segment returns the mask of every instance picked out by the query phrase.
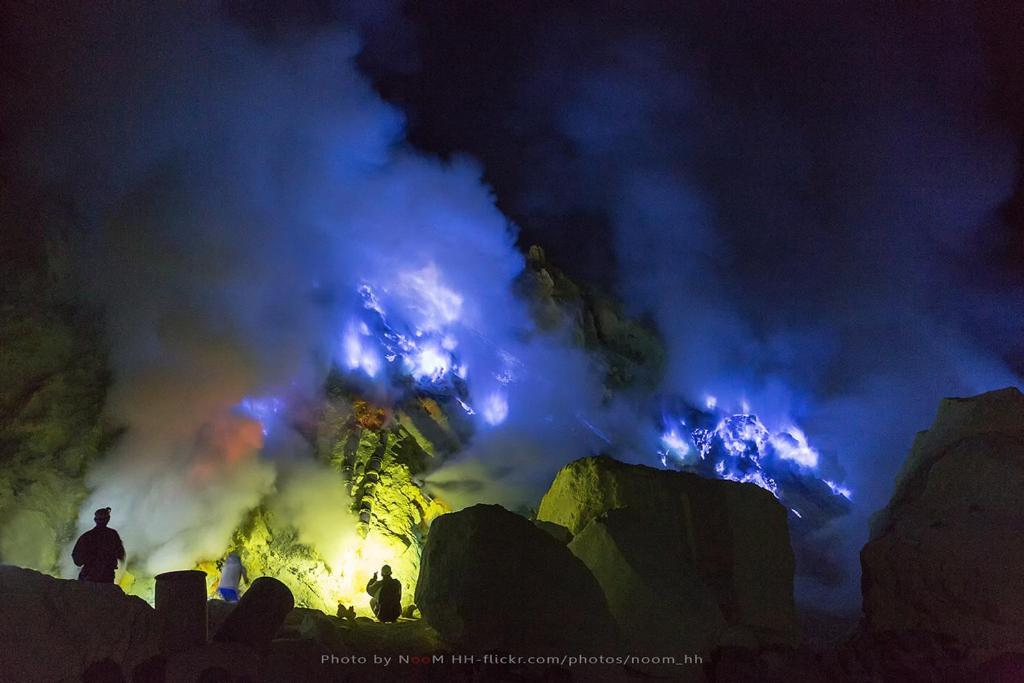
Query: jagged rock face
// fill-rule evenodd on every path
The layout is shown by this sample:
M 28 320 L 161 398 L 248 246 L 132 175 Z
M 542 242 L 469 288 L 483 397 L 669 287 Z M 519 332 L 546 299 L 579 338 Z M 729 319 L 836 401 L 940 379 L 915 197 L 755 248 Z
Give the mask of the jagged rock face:
M 1024 651 L 1024 511 L 1021 494 L 1024 489 L 1024 395 L 1011 387 L 965 399 L 944 399 L 932 428 L 917 435 L 889 505 L 873 519 L 871 539 L 861 552 L 863 604 L 867 628 L 877 631 L 919 629 L 944 634 L 978 650 L 978 657 L 988 652 Z
M 542 248 L 535 245 L 528 249 L 527 264 L 516 286 L 529 304 L 532 316 L 541 330 L 570 329 L 580 345 L 601 355 L 607 365 L 606 386 L 611 390 L 640 385 L 652 387 L 658 382 L 664 367 L 666 354 L 663 342 L 652 328 L 626 316 L 616 302 L 576 283 L 561 271 L 548 262 Z
M 78 508 L 87 493 L 83 479 L 85 468 L 100 454 L 112 431 L 100 420 L 108 379 L 97 317 L 89 311 L 54 302 L 41 293 L 5 304 L 0 311 L 0 520 L 0 561 L 50 572 L 58 570 L 58 550 L 72 538 Z
M 448 642 L 473 651 L 500 649 L 522 652 L 599 652 L 615 639 L 615 627 L 598 584 L 584 565 L 561 543 L 523 517 L 495 505 L 478 505 L 439 517 L 433 524 L 424 549 L 415 600 L 427 622 Z
M 288 524 L 275 520 L 274 515 L 263 507 L 253 512 L 235 534 L 234 542 L 250 577 L 266 576 L 275 577 L 287 586 L 294 596 L 296 604 L 331 613 L 337 609 L 337 599 L 331 592 L 330 569 L 314 549 L 299 541 L 296 530 Z
M 27 681 L 79 680 L 83 671 L 92 663 L 110 658 L 128 672 L 157 653 L 160 645 L 160 631 L 155 611 L 141 598 L 124 595 L 117 586 L 56 579 L 30 570 L 0 565 L 0 671 L 4 680 Z
M 360 399 L 351 399 L 339 391 L 326 400 L 317 434 L 318 454 L 346 484 L 353 509 L 337 521 L 339 537 L 346 536 L 346 557 L 326 557 L 302 540 L 301 530 L 275 513 L 273 496 L 251 514 L 235 533 L 233 542 L 251 576 L 265 575 L 279 579 L 292 591 L 297 605 L 335 614 L 340 602 L 369 614 L 365 583 L 381 564 L 388 563 L 403 584 L 407 603 L 416 586 L 423 540 L 431 520 L 447 510 L 442 503 L 426 496 L 413 478 L 431 462 L 437 450 L 444 453 L 458 441 L 437 404 L 430 400 L 414 400 L 392 415 Z
M 400 408 L 389 423 L 367 425 L 357 400 L 352 419 L 347 420 L 336 434 L 329 457 L 330 465 L 348 481 L 361 537 L 376 539 L 390 551 L 380 560 L 388 562 L 408 595 L 412 594 L 419 571 L 422 544 L 431 521 L 447 510 L 442 503 L 427 496 L 413 478 L 429 465 L 438 453 L 443 454 L 457 447 L 458 439 L 447 423 L 444 413 L 432 399 L 410 401 Z M 357 577 L 365 585 L 368 575 Z M 370 571 L 380 570 L 375 565 Z
M 685 637 L 704 644 L 714 637 L 735 637 L 738 630 L 759 642 L 794 643 L 798 635 L 793 595 L 794 561 L 787 528 L 786 511 L 769 492 L 751 484 L 701 478 L 696 475 L 625 464 L 606 457 L 580 459 L 562 468 L 542 500 L 537 513 L 538 519 L 562 525 L 576 535 L 569 547 L 579 554 L 603 583 L 610 604 L 621 626 L 659 619 L 657 603 L 650 602 L 651 613 L 637 614 L 638 604 L 629 603 L 612 577 L 620 568 L 635 583 L 662 592 L 662 603 L 673 603 L 691 612 L 677 617 L 680 623 L 706 622 Z M 678 579 L 673 585 L 662 572 L 675 570 Z M 652 626 L 650 639 L 664 636 Z M 602 515 L 623 508 L 629 514 Z

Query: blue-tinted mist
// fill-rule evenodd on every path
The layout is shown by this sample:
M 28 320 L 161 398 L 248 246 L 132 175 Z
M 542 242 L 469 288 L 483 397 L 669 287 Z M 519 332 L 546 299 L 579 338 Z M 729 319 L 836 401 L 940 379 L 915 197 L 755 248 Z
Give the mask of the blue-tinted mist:
M 403 114 L 382 101 L 352 64 L 361 47 L 356 35 L 319 25 L 267 37 L 226 19 L 212 2 L 191 9 L 66 7 L 7 10 L 19 34 L 18 97 L 3 97 L 5 133 L 17 155 L 17 175 L 68 198 L 78 222 L 77 259 L 84 293 L 105 307 L 115 374 L 109 413 L 128 429 L 107 461 L 89 474 L 94 493 L 82 512 L 110 504 L 135 561 L 155 571 L 218 555 L 239 519 L 308 455 L 289 418 L 316 402 L 329 366 L 344 368 L 382 402 L 396 396 L 395 375 L 458 386 L 478 433 L 463 454 L 427 480 L 457 504 L 488 498 L 512 505 L 533 502 L 560 463 L 598 449 L 657 465 L 661 434 L 641 396 L 602 406 L 601 368 L 557 335 L 538 335 L 509 286 L 523 266 L 512 226 L 499 211 L 475 161 L 457 156 L 449 163 L 421 154 L 405 143 Z M 1009 340 L 1021 337 L 1022 297 L 984 286 L 974 270 L 985 226 L 1011 190 L 1015 144 L 997 128 L 976 125 L 989 83 L 971 18 L 961 8 L 886 10 L 800 12 L 796 5 L 748 12 L 709 2 L 669 32 L 631 12 L 620 21 L 566 18 L 537 23 L 522 55 L 514 127 L 540 143 L 513 151 L 528 190 L 514 200 L 522 216 L 598 215 L 612 227 L 616 291 L 634 314 L 652 314 L 670 349 L 661 392 L 700 407 L 713 395 L 723 415 L 749 407 L 771 428 L 800 427 L 820 456 L 820 473 L 850 486 L 855 510 L 831 535 L 848 574 L 839 599 L 856 603 L 856 553 L 866 537 L 866 516 L 885 503 L 915 431 L 927 427 L 940 398 L 1020 383 L 1001 358 Z M 406 23 L 394 41 L 390 3 L 354 14 L 415 73 Z M 582 254 L 595 236 L 568 227 L 558 238 Z M 837 589 L 807 583 L 803 596 L 836 599 Z M 304 470 L 290 481 L 316 480 Z M 332 516 L 337 504 L 316 500 Z M 370 291 L 382 308 L 366 307 Z
M 746 403 L 766 421 L 793 420 L 823 455 L 822 471 L 854 489 L 854 513 L 834 530 L 836 549 L 848 571 L 841 591 L 811 582 L 800 587 L 804 597 L 856 605 L 858 598 L 856 553 L 866 539 L 866 516 L 885 504 L 915 432 L 929 426 L 939 400 L 1021 383 L 1003 359 L 1010 328 L 1020 332 L 1024 301 L 1004 291 L 987 291 L 970 270 L 981 233 L 1013 189 L 1015 144 L 1010 134 L 978 132 L 985 81 L 984 57 L 968 16 L 951 7 L 915 24 L 880 12 L 803 13 L 734 12 L 724 7 L 693 15 L 684 40 L 636 20 L 610 34 L 607 24 L 574 16 L 548 24 L 534 39 L 540 50 L 520 93 L 521 106 L 534 105 L 528 125 L 556 130 L 563 144 L 558 155 L 539 156 L 524 206 L 544 214 L 586 211 L 603 215 L 614 228 L 618 291 L 634 312 L 653 314 L 671 350 L 663 391 L 681 394 L 698 406 L 710 393 L 730 412 Z
M 539 336 L 511 285 L 525 263 L 514 243 L 515 229 L 498 210 L 476 164 L 467 158 L 444 162 L 419 154 L 403 142 L 403 116 L 381 101 L 352 63 L 360 45 L 354 34 L 327 28 L 266 41 L 225 18 L 214 3 L 185 8 L 87 5 L 18 19 L 31 36 L 21 61 L 39 84 L 17 102 L 6 102 L 18 144 L 21 174 L 52 186 L 76 208 L 76 261 L 85 294 L 105 309 L 114 377 L 107 413 L 127 429 L 105 461 L 88 473 L 91 495 L 82 508 L 80 527 L 87 527 L 94 507 L 111 506 L 134 565 L 153 573 L 220 556 L 242 516 L 274 488 L 309 480 L 307 444 L 290 426 L 310 418 L 332 365 L 352 374 L 381 402 L 401 392 L 396 375 L 429 382 L 456 370 L 475 438 L 454 467 L 433 477 L 456 504 L 491 497 L 520 505 L 539 493 L 561 463 L 590 451 L 576 419 L 577 411 L 597 412 L 601 397 L 600 368 L 556 333 Z M 347 518 L 348 501 L 304 498 L 335 525 Z M 374 345 L 383 329 L 400 355 Z

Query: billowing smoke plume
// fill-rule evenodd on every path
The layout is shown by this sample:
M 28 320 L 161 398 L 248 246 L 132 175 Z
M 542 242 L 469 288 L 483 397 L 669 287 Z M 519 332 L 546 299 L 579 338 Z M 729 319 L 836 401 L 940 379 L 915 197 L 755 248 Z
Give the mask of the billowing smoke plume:
M 17 18 L 28 39 L 22 62 L 42 85 L 11 105 L 30 173 L 70 192 L 84 225 L 82 279 L 106 312 L 115 378 L 108 411 L 126 430 L 105 462 L 88 474 L 92 494 L 81 512 L 80 527 L 88 527 L 93 508 L 109 505 L 131 555 L 149 573 L 220 555 L 242 516 L 278 485 L 278 511 L 299 525 L 305 540 L 327 547 L 342 486 L 329 486 L 295 464 L 279 482 L 277 463 L 303 457 L 307 448 L 288 418 L 322 390 L 323 379 L 332 364 L 353 372 L 383 399 L 395 390 L 388 367 L 429 382 L 457 371 L 466 391 L 466 408 L 479 426 L 479 449 L 509 448 L 515 459 L 556 450 L 560 463 L 573 455 L 562 435 L 553 450 L 535 445 L 549 437 L 543 426 L 526 439 L 521 426 L 544 417 L 556 426 L 570 419 L 589 387 L 586 361 L 556 341 L 535 339 L 525 308 L 512 294 L 511 284 L 524 265 L 511 228 L 469 159 L 442 163 L 414 152 L 402 142 L 402 117 L 380 101 L 352 64 L 359 44 L 353 35 L 328 29 L 265 37 L 230 21 L 212 4 L 199 9 L 86 6 Z M 369 313 L 397 345 L 401 359 L 370 345 Z M 528 392 L 515 379 L 526 366 L 549 384 Z M 567 381 L 560 381 L 554 368 L 565 368 Z
M 453 26 L 489 31 L 486 16 L 465 11 L 453 22 L 427 14 L 434 33 L 421 36 L 427 64 L 452 63 L 466 83 L 475 69 L 499 72 L 506 87 L 493 98 L 487 126 L 454 120 L 468 132 L 460 138 L 444 127 L 449 108 L 425 105 L 424 138 L 483 155 L 511 212 L 528 225 L 555 226 L 544 237 L 555 255 L 591 254 L 607 233 L 615 249 L 566 267 L 589 274 L 614 263 L 612 283 L 635 312 L 653 314 L 671 349 L 663 390 L 685 395 L 695 406 L 714 396 L 720 409 L 737 413 L 745 403 L 769 424 L 787 421 L 800 425 L 821 453 L 823 473 L 841 478 L 854 490 L 855 513 L 841 533 L 851 603 L 856 602 L 856 551 L 866 538 L 866 516 L 883 505 L 916 430 L 928 427 L 940 399 L 1021 383 L 1004 354 L 1018 345 L 1024 311 L 1019 289 L 989 287 L 984 277 L 998 208 L 1012 194 L 1017 132 L 1003 129 L 986 108 L 995 98 L 986 60 L 1000 46 L 983 43 L 978 17 L 969 6 L 883 7 L 649 3 L 644 11 L 601 4 L 596 11 L 570 6 L 537 11 L 512 32 L 486 39 L 509 49 L 480 52 L 481 65 L 444 41 Z
M 534 504 L 550 484 L 558 468 L 572 459 L 601 451 L 605 445 L 592 430 L 593 425 L 607 423 L 614 414 L 602 404 L 603 391 L 600 372 L 593 362 L 566 342 L 559 346 L 557 337 L 536 339 L 528 343 L 508 340 L 506 348 L 516 360 L 513 380 L 506 385 L 507 405 L 496 406 L 502 419 L 477 435 L 469 446 L 452 461 L 429 475 L 428 486 L 456 508 L 482 501 L 498 503 L 514 509 Z
M 1003 135 L 980 136 L 969 128 L 973 113 L 962 98 L 982 76 L 978 63 L 954 64 L 933 48 L 941 35 L 894 38 L 907 53 L 893 63 L 884 57 L 895 45 L 845 24 L 841 34 L 863 36 L 870 44 L 849 63 L 835 63 L 824 46 L 796 44 L 789 49 L 810 54 L 796 74 L 779 73 L 788 67 L 771 62 L 746 70 L 701 71 L 697 57 L 681 57 L 659 38 L 613 44 L 575 85 L 544 83 L 547 90 L 569 94 L 555 105 L 556 120 L 578 155 L 574 170 L 594 189 L 614 228 L 622 293 L 637 310 L 652 311 L 672 347 L 665 387 L 696 399 L 709 394 L 735 412 L 746 402 L 763 418 L 796 420 L 829 459 L 823 466 L 854 489 L 857 514 L 847 521 L 844 542 L 851 577 L 869 513 L 883 505 L 915 431 L 927 427 L 941 396 L 972 394 L 1021 382 L 1000 356 L 1003 323 L 978 316 L 970 273 L 960 267 L 976 247 L 978 233 L 1009 194 L 1014 176 L 1014 139 Z M 1006 302 L 1004 316 L 1024 320 L 1024 305 L 1000 292 L 990 296 Z M 946 82 L 918 81 L 925 73 L 941 73 Z M 856 601 L 856 581 L 849 581 L 851 602 Z M 980 61 L 978 46 L 966 46 Z
M 509 286 L 522 267 L 513 232 L 469 159 L 442 163 L 414 152 L 403 142 L 403 119 L 379 99 L 353 65 L 359 42 L 319 21 L 298 34 L 252 32 L 208 4 L 202 10 L 66 8 L 12 16 L 24 92 L 3 106 L 8 134 L 38 180 L 71 190 L 80 223 L 94 227 L 84 242 L 83 282 L 107 311 L 115 374 L 110 410 L 128 429 L 108 461 L 90 475 L 94 493 L 82 514 L 109 504 L 130 548 L 152 572 L 216 553 L 243 513 L 277 485 L 286 514 L 305 521 L 313 543 L 322 524 L 299 493 L 315 476 L 278 481 L 275 463 L 306 448 L 285 416 L 316 394 L 329 365 L 344 368 L 382 399 L 394 396 L 396 370 L 420 383 L 457 385 L 478 433 L 467 451 L 427 483 L 457 503 L 487 498 L 515 505 L 546 484 L 555 465 L 593 449 L 600 432 L 625 451 L 657 458 L 659 431 L 639 425 L 629 411 L 602 411 L 600 385 L 588 358 L 534 329 Z M 915 430 L 926 427 L 940 398 L 1020 383 L 1001 354 L 1022 331 L 1021 292 L 989 287 L 977 277 L 997 207 L 1010 193 L 1016 144 L 984 118 L 988 79 L 974 19 L 961 7 L 742 11 L 719 2 L 684 11 L 674 3 L 654 3 L 643 12 L 601 5 L 597 19 L 572 9 L 523 18 L 508 43 L 487 43 L 494 68 L 463 53 L 439 61 L 430 40 L 459 51 L 469 43 L 422 35 L 422 59 L 412 58 L 389 33 L 389 11 L 357 13 L 380 45 L 368 58 L 411 74 L 435 115 L 435 136 L 482 157 L 515 214 L 550 232 L 535 234 L 570 272 L 605 274 L 634 312 L 652 314 L 671 349 L 662 391 L 733 413 L 747 404 L 769 427 L 796 424 L 820 453 L 822 475 L 839 477 L 853 489 L 856 511 L 841 535 L 852 578 L 869 513 L 883 504 Z M 459 98 L 442 97 L 430 87 L 436 77 L 459 81 Z M 572 260 L 598 254 L 600 266 Z
M 299 541 L 317 549 L 321 556 L 331 563 L 335 562 L 347 548 L 353 546 L 356 536 L 355 524 L 345 525 L 352 518 L 349 509 L 349 499 L 344 480 L 332 473 L 325 473 L 320 467 L 308 462 L 299 462 L 285 468 L 278 482 L 278 495 L 273 498 L 271 512 L 280 518 L 290 520 L 296 529 Z

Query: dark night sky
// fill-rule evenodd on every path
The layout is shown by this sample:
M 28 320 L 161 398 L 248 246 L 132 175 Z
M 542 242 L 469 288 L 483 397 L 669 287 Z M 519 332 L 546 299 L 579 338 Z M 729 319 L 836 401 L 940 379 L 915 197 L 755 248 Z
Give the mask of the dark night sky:
M 572 137 L 559 117 L 587 80 L 608 91 L 607 99 L 589 105 L 606 108 L 625 140 L 632 133 L 661 139 L 641 141 L 678 155 L 677 167 L 717 200 L 720 216 L 755 246 L 759 234 L 801 243 L 844 209 L 845 196 L 870 184 L 873 168 L 857 169 L 856 188 L 841 167 L 883 161 L 884 151 L 861 146 L 849 134 L 863 114 L 867 125 L 902 125 L 878 112 L 918 99 L 943 111 L 926 114 L 954 120 L 964 138 L 994 134 L 1017 145 L 1024 123 L 1024 65 L 1018 53 L 1024 34 L 1024 12 L 1017 3 L 878 3 L 618 2 L 482 1 L 349 3 L 309 0 L 284 4 L 257 0 L 225 0 L 224 11 L 265 41 L 298 41 L 339 24 L 356 24 L 365 44 L 358 61 L 381 94 L 406 115 L 409 139 L 421 149 L 445 156 L 464 152 L 481 160 L 500 207 L 519 224 L 522 244 L 541 243 L 564 269 L 612 289 L 617 281 L 610 211 L 596 196 L 607 192 L 607 181 L 579 175 L 578 165 L 590 163 L 583 140 Z M 991 276 L 1020 280 L 1024 217 L 1019 196 L 977 245 L 984 269 L 997 268 Z M 39 79 L 60 78 L 59 74 L 28 73 L 17 45 L 24 36 L 11 34 L 6 42 L 6 97 L 14 101 L 40 89 Z M 814 177 L 783 184 L 785 196 L 765 202 L 755 187 L 792 170 L 791 163 L 812 164 Z M 63 11 L 13 2 L 10 17 L 27 11 L 58 27 Z M 810 156 L 796 161 L 784 156 L 795 143 Z M 759 283 L 776 279 L 773 272 L 757 272 Z M 8 133 L 22 122 L 7 117 Z M 633 88 L 619 87 L 628 78 L 637 78 Z
M 1024 215 L 1020 185 L 1013 198 L 1007 174 L 985 166 L 994 149 L 1014 157 L 1024 129 L 1024 66 L 1018 51 L 1024 37 L 1024 9 L 1013 3 L 922 3 L 520 2 L 412 3 L 383 25 L 371 26 L 361 63 L 383 95 L 406 112 L 412 142 L 441 155 L 464 152 L 481 159 L 502 209 L 520 225 L 522 244 L 541 243 L 562 268 L 623 294 L 623 245 L 614 238 L 621 170 L 636 167 L 684 180 L 708 205 L 728 274 L 719 278 L 756 326 L 767 302 L 786 300 L 795 322 L 845 305 L 851 288 L 887 290 L 892 274 L 920 270 L 922 284 L 941 277 L 964 303 L 966 327 L 1000 315 L 968 299 L 992 300 L 992 291 L 1019 301 L 1024 268 Z M 982 323 L 988 334 L 998 336 L 998 352 L 1019 371 L 1024 365 L 1018 325 Z M 996 199 L 969 218 L 956 204 L 961 194 L 965 205 L 981 194 Z M 928 240 L 938 243 L 939 255 L 914 258 Z M 933 257 L 942 263 L 943 273 L 926 272 Z M 892 254 L 877 255 L 881 243 L 889 243 Z
M 785 161 L 764 158 L 795 143 L 809 149 L 816 176 L 814 183 L 786 188 L 819 222 L 802 226 L 814 233 L 836 208 L 829 194 L 855 191 L 834 167 L 880 160 L 886 151 L 856 146 L 850 128 L 901 125 L 900 110 L 919 106 L 940 110 L 916 114 L 946 118 L 965 138 L 995 134 L 1018 143 L 1024 119 L 1024 64 L 1018 54 L 1024 34 L 1024 12 L 1017 3 L 630 2 L 484 1 L 343 3 L 309 0 L 283 5 L 259 0 L 225 2 L 228 11 L 266 40 L 295 40 L 338 22 L 356 23 L 366 45 L 358 61 L 383 96 L 400 107 L 407 118 L 409 139 L 420 148 L 443 156 L 465 152 L 481 160 L 502 209 L 519 223 L 523 243 L 543 243 L 564 267 L 589 280 L 612 285 L 615 261 L 608 208 L 577 197 L 585 193 L 570 176 L 573 163 L 586 156 L 558 116 L 583 83 L 595 79 L 610 92 L 608 100 L 591 105 L 613 108 L 622 136 L 645 126 L 673 146 L 673 138 L 690 137 L 679 165 L 700 176 L 697 182 L 735 208 L 726 217 L 750 235 L 775 218 L 769 208 L 744 206 L 744 187 L 789 169 Z M 1019 261 L 1022 227 L 1018 208 L 1012 234 L 996 227 L 985 246 L 994 264 L 1008 265 L 1007 250 Z M 612 93 L 616 68 L 621 78 L 637 78 L 634 88 Z M 700 96 L 698 108 L 685 99 Z
M 879 110 L 897 110 L 901 102 L 918 100 L 943 110 L 935 115 L 957 120 L 965 136 L 1003 130 L 1016 140 L 1024 120 L 1024 66 L 1019 57 L 1024 13 L 1012 3 L 980 3 L 976 9 L 939 7 L 932 3 L 732 3 L 710 2 L 589 3 L 539 2 L 458 2 L 412 3 L 388 24 L 370 29 L 361 62 L 385 98 L 398 104 L 409 118 L 409 138 L 420 147 L 441 154 L 466 152 L 481 159 L 503 209 L 520 223 L 524 242 L 544 243 L 566 267 L 587 278 L 606 281 L 613 264 L 607 212 L 594 204 L 567 209 L 564 202 L 545 201 L 569 184 L 564 171 L 579 155 L 578 145 L 556 121 L 560 100 L 596 72 L 631 59 L 628 51 L 654 45 L 658 56 L 629 74 L 651 79 L 640 88 L 611 95 L 605 104 L 626 120 L 645 115 L 644 106 L 657 106 L 657 130 L 667 138 L 685 136 L 695 128 L 707 134 L 686 147 L 700 159 L 701 184 L 730 196 L 722 202 L 743 201 L 744 185 L 757 183 L 786 167 L 763 158 L 766 150 L 777 151 L 795 135 L 812 150 L 817 179 L 811 186 L 786 188 L 810 207 L 820 217 L 830 214 L 829 192 L 855 190 L 835 176 L 850 157 L 878 156 L 876 149 L 849 149 L 844 137 L 861 115 L 875 119 Z M 697 78 L 710 103 L 694 115 L 662 75 Z M 766 212 L 742 205 L 727 219 L 744 224 L 744 235 L 755 233 Z
M 339 213 L 357 220 L 336 230 L 345 248 L 332 253 L 311 216 L 372 175 L 373 162 L 339 179 L 331 174 L 364 152 L 383 165 L 401 146 L 401 116 L 412 145 L 444 159 L 476 158 L 500 208 L 520 229 L 519 245 L 542 244 L 558 267 L 615 293 L 633 314 L 652 317 L 670 350 L 663 390 L 695 399 L 711 391 L 796 420 L 859 496 L 846 550 L 853 566 L 869 513 L 884 504 L 915 430 L 926 428 L 941 396 L 972 394 L 1018 382 L 1024 370 L 1024 192 L 1020 180 L 1024 111 L 1024 6 L 1019 3 L 857 2 L 400 2 L 230 1 L 187 8 L 7 3 L 0 9 L 0 192 L 4 267 L 42 260 L 41 230 L 86 225 L 83 207 L 97 206 L 101 234 L 113 214 L 141 211 L 140 229 L 102 235 L 128 244 L 98 249 L 104 267 L 85 267 L 111 308 L 150 310 L 156 320 L 189 292 L 196 340 L 225 323 L 263 380 L 283 342 L 292 341 L 296 356 L 336 331 L 315 319 L 250 329 L 266 307 L 285 320 L 299 309 L 309 274 L 359 270 L 362 239 L 344 232 L 380 211 L 395 222 L 395 242 L 453 264 L 451 276 L 473 280 L 475 238 L 504 240 L 503 222 L 476 185 L 472 163 L 434 168 L 423 158 L 404 168 L 424 210 L 393 218 L 386 207 L 354 200 Z M 459 240 L 418 245 L 414 228 L 437 196 L 424 179 L 446 172 L 472 186 L 453 203 L 469 206 Z M 337 30 L 352 25 L 363 40 L 355 62 L 392 109 L 381 105 L 359 75 L 347 72 L 351 42 Z M 223 222 L 191 220 L 196 205 Z M 520 257 L 491 247 L 507 267 Z M 143 284 L 128 288 L 116 277 L 130 277 Z M 164 25 L 175 25 L 183 37 L 165 35 Z

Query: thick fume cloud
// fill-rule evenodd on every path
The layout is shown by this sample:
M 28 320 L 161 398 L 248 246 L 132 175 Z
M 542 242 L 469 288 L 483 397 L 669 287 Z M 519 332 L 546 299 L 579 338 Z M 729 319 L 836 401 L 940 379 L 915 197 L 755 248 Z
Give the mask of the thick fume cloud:
M 816 13 L 741 16 L 724 9 L 690 17 L 692 24 L 681 32 L 649 25 L 622 29 L 610 37 L 607 23 L 568 17 L 539 32 L 539 69 L 523 83 L 522 98 L 539 104 L 536 126 L 557 131 L 568 152 L 541 157 L 527 192 L 529 210 L 599 212 L 614 228 L 619 291 L 635 312 L 652 312 L 671 348 L 664 388 L 700 402 L 709 394 L 734 411 L 746 402 L 766 419 L 795 419 L 826 456 L 822 471 L 854 488 L 856 512 L 840 532 L 851 579 L 866 532 L 866 516 L 885 503 L 915 431 L 928 427 L 939 400 L 1021 383 L 1006 361 L 1006 320 L 1024 321 L 1024 303 L 1002 291 L 985 291 L 963 265 L 975 257 L 982 229 L 1012 190 L 1016 147 L 1010 134 L 980 126 L 985 63 L 979 37 L 959 10 L 951 8 L 924 16 L 841 11 L 824 23 Z M 1001 302 L 999 315 L 977 307 L 985 299 Z M 764 35 L 743 46 L 733 39 L 757 32 Z M 725 35 L 715 31 L 718 20 L 731 20 Z M 893 32 L 880 31 L 874 21 L 885 20 Z M 844 599 L 857 600 L 853 580 Z
M 769 423 L 795 421 L 822 454 L 822 474 L 844 480 L 854 491 L 855 512 L 838 534 L 853 579 L 868 514 L 885 503 L 915 431 L 928 426 L 940 398 L 1021 383 L 1008 367 L 1007 346 L 1024 332 L 1021 294 L 980 276 L 996 213 L 1014 182 L 1015 137 L 988 119 L 987 51 L 968 7 L 775 7 L 762 10 L 718 2 L 681 8 L 674 4 L 525 9 L 501 40 L 451 41 L 473 10 L 443 11 L 445 19 L 424 20 L 422 61 L 409 58 L 405 18 L 400 49 L 368 55 L 416 82 L 419 140 L 439 139 L 481 157 L 516 217 L 546 227 L 554 254 L 594 254 L 632 312 L 653 315 L 671 348 L 663 389 L 701 404 L 709 393 L 730 411 L 746 402 Z M 590 361 L 553 337 L 539 337 L 508 286 L 523 266 L 510 227 L 480 178 L 484 168 L 456 154 L 446 163 L 419 154 L 404 143 L 402 115 L 379 99 L 352 63 L 360 48 L 355 36 L 314 21 L 299 34 L 260 36 L 203 4 L 198 9 L 65 7 L 9 13 L 3 36 L 20 54 L 4 74 L 21 86 L 4 97 L 3 114 L 17 173 L 69 193 L 84 226 L 80 267 L 86 291 L 107 309 L 115 374 L 110 410 L 129 429 L 110 459 L 90 475 L 95 492 L 82 515 L 110 504 L 132 551 L 154 572 L 212 553 L 241 515 L 276 484 L 269 455 L 302 450 L 284 422 L 269 430 L 238 404 L 246 397 L 293 403 L 315 394 L 332 361 L 370 375 L 382 361 L 359 347 L 360 285 L 373 286 L 394 315 L 429 334 L 455 336 L 479 430 L 467 451 L 427 482 L 458 504 L 484 499 L 524 503 L 563 461 L 602 447 L 602 435 L 635 459 L 653 451 L 656 437 L 626 409 L 608 411 Z M 381 46 L 394 4 L 353 14 Z M 366 378 L 385 397 L 395 389 L 378 375 Z M 525 368 L 526 381 L 505 383 L 516 368 Z M 594 272 L 589 264 L 567 262 L 570 272 Z M 293 486 L 281 500 L 302 501 Z M 438 44 L 456 56 L 438 59 Z
M 300 462 L 284 468 L 278 483 L 279 494 L 271 502 L 271 511 L 277 519 L 287 520 L 296 528 L 299 541 L 315 548 L 328 563 L 335 563 L 346 548 L 358 540 L 355 520 L 350 513 L 350 500 L 344 480 L 322 466 L 306 462 Z
M 512 380 L 503 389 L 504 403 L 497 408 L 504 416 L 498 425 L 483 425 L 467 448 L 455 458 L 427 476 L 427 487 L 457 509 L 480 502 L 498 503 L 513 509 L 531 507 L 549 486 L 559 468 L 571 460 L 605 450 L 608 445 L 599 434 L 618 413 L 603 403 L 602 368 L 566 340 L 554 335 L 523 340 L 504 339 L 502 349 L 515 360 Z M 488 410 L 485 402 L 478 408 Z
M 68 193 L 81 217 L 79 266 L 86 293 L 106 310 L 114 379 L 108 411 L 127 430 L 105 462 L 88 474 L 92 493 L 81 512 L 79 527 L 89 527 L 93 508 L 110 505 L 133 562 L 150 574 L 219 555 L 242 516 L 278 485 L 278 507 L 300 527 L 300 536 L 332 553 L 329 522 L 350 504 L 342 489 L 288 466 L 279 478 L 275 461 L 308 450 L 280 414 L 319 396 L 326 370 L 345 356 L 345 329 L 366 307 L 356 290 L 370 285 L 416 333 L 452 326 L 468 375 L 465 380 L 478 414 L 497 424 L 522 406 L 532 411 L 501 427 L 536 453 L 546 430 L 523 431 L 543 402 L 504 388 L 506 365 L 530 360 L 536 373 L 561 389 L 559 394 L 588 391 L 582 357 L 553 341 L 534 347 L 526 309 L 512 294 L 511 284 L 524 265 L 511 228 L 480 179 L 481 169 L 467 158 L 445 163 L 419 155 L 402 142 L 402 117 L 377 97 L 352 63 L 360 45 L 352 34 L 327 27 L 263 39 L 205 2 L 191 7 L 79 7 L 37 17 L 15 16 L 23 31 L 20 75 L 34 80 L 22 97 L 6 102 L 20 172 Z M 551 375 L 562 363 L 572 370 L 572 382 L 560 383 Z M 380 376 L 374 378 L 385 396 L 390 389 Z
M 998 211 L 1011 194 L 1020 129 L 1020 7 L 722 3 L 552 3 L 522 7 L 497 25 L 488 9 L 462 4 L 454 11 L 416 11 L 423 70 L 414 78 L 381 70 L 375 78 L 411 112 L 413 140 L 439 151 L 465 150 L 482 158 L 504 207 L 563 269 L 613 286 L 633 311 L 654 315 L 671 348 L 664 388 L 700 404 L 709 393 L 730 411 L 745 401 L 768 422 L 795 421 L 821 452 L 824 475 L 844 479 L 854 490 L 855 511 L 839 534 L 850 576 L 846 598 L 856 602 L 856 551 L 865 539 L 867 514 L 883 505 L 916 430 L 928 427 L 940 398 L 1021 383 L 1021 266 L 1006 267 L 1020 240 L 1001 224 Z M 458 81 L 459 102 L 431 97 Z M 461 110 L 465 100 L 477 103 L 469 115 Z

